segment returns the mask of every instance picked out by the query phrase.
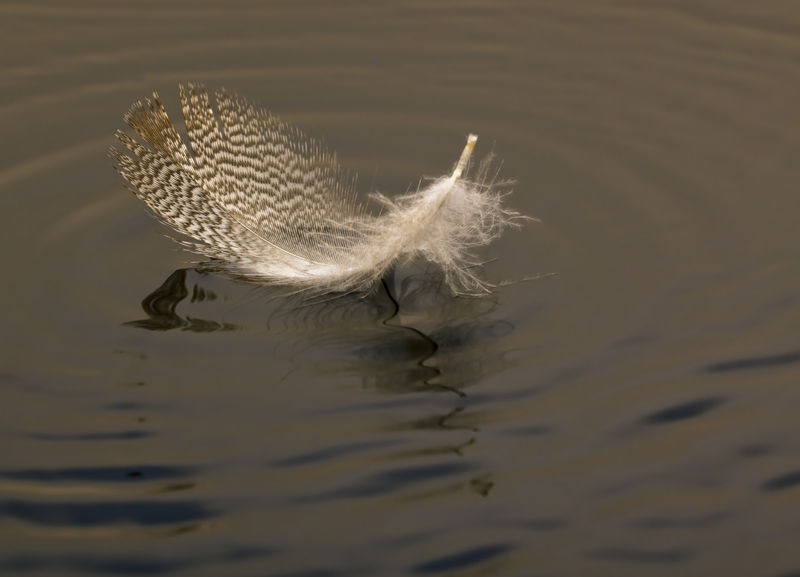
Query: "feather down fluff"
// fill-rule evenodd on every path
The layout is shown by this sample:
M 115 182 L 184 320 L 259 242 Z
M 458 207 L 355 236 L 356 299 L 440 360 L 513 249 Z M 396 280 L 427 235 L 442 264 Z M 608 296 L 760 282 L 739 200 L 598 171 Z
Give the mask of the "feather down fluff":
M 190 149 L 172 124 L 157 94 L 132 106 L 124 118 L 145 144 L 118 130 L 116 136 L 131 154 L 112 148 L 110 152 L 122 176 L 127 180 L 136 195 L 164 222 L 189 240 L 178 241 L 187 248 L 215 259 L 219 267 L 257 281 L 319 291 L 365 291 L 398 262 L 420 256 L 442 268 L 448 286 L 455 294 L 474 294 L 488 291 L 490 286 L 473 273 L 477 262 L 470 251 L 495 239 L 506 226 L 518 224 L 524 217 L 502 206 L 503 192 L 480 171 L 477 180 L 463 178 L 477 137 L 471 134 L 452 175 L 433 180 L 428 186 L 393 199 L 377 194 L 372 195 L 382 208 L 376 215 L 357 199 L 355 181 L 319 143 L 269 113 L 256 108 L 228 90 L 216 92 L 217 114 L 203 86 L 178 87 Z

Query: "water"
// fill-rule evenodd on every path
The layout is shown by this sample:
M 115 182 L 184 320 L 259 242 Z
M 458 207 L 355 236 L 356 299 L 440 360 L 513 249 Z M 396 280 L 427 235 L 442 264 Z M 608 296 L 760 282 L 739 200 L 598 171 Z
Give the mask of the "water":
M 735 575 L 781 577 L 800 574 L 800 451 L 798 201 L 800 133 L 800 12 L 794 2 L 570 2 L 304 2 L 4 2 L 0 7 L 0 148 L 0 233 L 5 259 L 0 392 L 0 575 L 315 575 Z M 230 87 L 329 143 L 344 165 L 358 171 L 361 191 L 403 192 L 423 175 L 446 174 L 469 132 L 479 133 L 478 156 L 493 147 L 517 185 L 508 204 L 543 221 L 507 234 L 487 249 L 484 276 L 494 282 L 557 273 L 504 287 L 488 300 L 452 299 L 420 270 L 402 270 L 370 296 L 310 304 L 193 268 L 115 174 L 105 153 L 129 103 L 158 89 L 174 118 L 178 81 Z

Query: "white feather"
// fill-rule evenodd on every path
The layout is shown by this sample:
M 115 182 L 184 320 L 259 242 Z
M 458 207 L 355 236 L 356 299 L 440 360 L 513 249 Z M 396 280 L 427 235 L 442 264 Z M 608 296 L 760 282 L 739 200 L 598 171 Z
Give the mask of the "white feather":
M 485 169 L 475 181 L 463 178 L 477 137 L 471 134 L 452 175 L 436 179 L 418 191 L 391 199 L 375 193 L 373 197 L 383 208 L 377 215 L 358 201 L 353 179 L 318 142 L 224 89 L 216 93 L 217 115 L 203 86 L 190 85 L 179 90 L 190 150 L 184 143 L 157 96 L 134 104 L 124 118 L 148 147 L 119 130 L 116 135 L 132 155 L 110 149 L 120 173 L 130 184 L 135 194 L 164 222 L 189 240 L 180 241 L 184 246 L 219 261 L 216 266 L 258 281 L 320 291 L 367 290 L 398 262 L 420 256 L 441 267 L 451 291 L 463 294 L 486 292 L 492 286 L 475 276 L 472 249 L 496 238 L 506 226 L 518 224 L 524 217 L 501 206 L 503 194 L 494 181 L 485 180 Z

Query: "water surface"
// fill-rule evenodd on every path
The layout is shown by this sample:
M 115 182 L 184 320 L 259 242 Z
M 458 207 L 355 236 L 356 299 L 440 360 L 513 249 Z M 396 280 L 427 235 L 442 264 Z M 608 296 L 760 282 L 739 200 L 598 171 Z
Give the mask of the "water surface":
M 0 386 L 0 574 L 25 576 L 150 575 L 503 575 L 736 575 L 782 577 L 800 574 L 800 303 L 798 200 L 800 133 L 800 11 L 794 2 L 678 1 L 641 2 L 573 0 L 565 2 L 154 2 L 4 2 L 0 7 L 0 208 L 5 265 Z M 516 189 L 508 204 L 543 221 L 509 233 L 485 250 L 485 279 L 504 284 L 488 299 L 455 299 L 422 269 L 402 269 L 372 294 L 309 303 L 193 267 L 117 177 L 105 153 L 128 105 L 157 89 L 175 118 L 178 81 L 233 89 L 325 141 L 359 177 L 359 190 L 396 194 L 451 169 L 468 132 L 479 133 L 478 156 L 494 148 Z

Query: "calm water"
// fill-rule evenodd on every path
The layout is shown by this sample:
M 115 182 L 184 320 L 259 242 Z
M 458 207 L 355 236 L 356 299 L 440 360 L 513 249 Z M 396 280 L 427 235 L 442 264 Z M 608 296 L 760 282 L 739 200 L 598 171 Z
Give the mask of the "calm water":
M 356 2 L 16 2 L 0 3 L 0 236 L 5 264 L 0 361 L 0 575 L 29 576 L 125 575 L 258 576 L 445 575 L 550 576 L 731 575 L 777 577 L 800 576 L 800 201 L 800 6 L 795 2 L 696 1 Z M 448 173 L 469 131 L 481 135 L 476 155 L 494 149 L 517 184 L 510 205 L 543 221 L 505 235 L 485 251 L 485 277 L 496 282 L 552 273 L 536 281 L 512 283 L 485 300 L 454 299 L 418 270 L 397 270 L 387 292 L 311 304 L 193 268 L 118 178 L 104 152 L 130 103 L 157 89 L 175 117 L 178 81 L 233 88 L 327 142 L 344 165 L 358 171 L 361 190 L 401 193 L 423 176 Z

